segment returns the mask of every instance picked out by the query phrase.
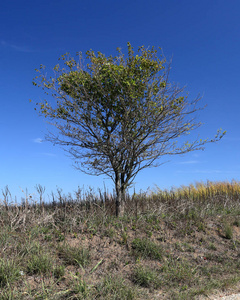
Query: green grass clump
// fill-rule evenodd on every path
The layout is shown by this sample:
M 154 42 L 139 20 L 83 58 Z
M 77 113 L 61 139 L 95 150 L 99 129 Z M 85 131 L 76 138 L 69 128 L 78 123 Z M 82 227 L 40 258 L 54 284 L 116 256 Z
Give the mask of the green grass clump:
M 216 251 L 217 249 L 215 245 L 213 244 L 215 243 L 211 243 L 208 245 L 208 249 L 211 250 Z
M 19 255 L 23 257 L 34 255 L 40 255 L 41 251 L 42 251 L 42 247 L 38 241 L 32 240 L 30 238 L 30 240 L 26 242 L 26 244 L 19 243 L 18 246 Z
M 84 267 L 88 265 L 90 261 L 90 254 L 89 250 L 82 247 L 73 247 L 67 244 L 65 244 L 58 247 L 59 258 L 63 259 L 63 260 L 66 265 L 75 265 Z
M 53 268 L 53 274 L 55 278 L 59 278 L 58 279 L 63 277 L 65 273 L 65 267 L 61 265 L 55 265 Z
M 191 285 L 191 283 L 195 281 L 197 282 L 197 277 L 194 275 L 197 275 L 197 268 L 192 266 L 187 262 L 189 261 L 180 260 L 173 258 L 169 258 L 160 269 L 161 276 L 165 286 L 176 286 L 180 284 L 186 286 Z
M 144 239 L 136 238 L 132 241 L 132 245 L 133 253 L 135 256 L 140 256 L 144 258 L 149 258 L 154 259 L 161 260 L 162 256 L 162 250 L 160 246 L 153 242 L 148 239 Z
M 32 255 L 29 259 L 27 265 L 27 273 L 31 275 L 36 274 L 46 274 L 51 272 L 52 270 L 52 262 L 51 257 L 45 254 L 40 254 L 38 255 Z
M 71 283 L 72 288 L 71 289 L 69 292 L 70 294 L 74 294 L 74 297 L 77 297 L 72 299 L 91 299 L 91 293 L 90 288 L 85 281 L 80 277 L 74 276 L 74 280 Z M 70 297 L 69 297 L 70 299 L 72 298 Z
M 13 260 L 8 260 L 0 259 L 0 287 L 2 288 L 8 285 L 8 284 L 12 284 L 13 282 L 18 280 L 21 275 L 21 273 L 20 269 Z
M 116 276 L 112 276 L 110 275 L 106 277 L 105 277 L 104 281 L 98 285 L 96 287 L 97 292 L 94 296 L 98 299 L 119 300 L 132 300 L 136 299 L 137 294 L 135 288 L 131 287 L 126 284 L 125 285 L 125 280 Z
M 224 226 L 224 234 L 227 240 L 228 239 L 232 239 L 233 237 L 233 230 L 232 226 L 228 223 L 225 223 Z
M 157 272 L 143 266 L 139 266 L 134 270 L 132 278 L 133 282 L 141 286 L 149 288 L 151 287 L 156 288 L 160 288 L 162 283 L 159 275 Z

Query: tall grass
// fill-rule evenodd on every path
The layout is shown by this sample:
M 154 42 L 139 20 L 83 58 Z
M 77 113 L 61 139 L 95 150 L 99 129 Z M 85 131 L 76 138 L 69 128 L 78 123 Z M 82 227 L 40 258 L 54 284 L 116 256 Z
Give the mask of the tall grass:
M 98 194 L 91 189 L 84 191 L 79 188 L 72 196 L 70 193 L 66 195 L 62 193 L 61 189 L 58 189 L 56 194 L 52 193 L 50 201 L 44 203 L 44 187 L 38 185 L 39 199 L 34 198 L 30 195 L 26 195 L 25 199 L 22 199 L 22 203 L 13 202 L 8 187 L 2 190 L 3 197 L 0 201 L 0 217 L 1 223 L 7 225 L 11 228 L 23 228 L 31 223 L 38 224 L 52 224 L 53 228 L 57 224 L 60 228 L 65 227 L 66 221 L 73 231 L 75 226 L 82 227 L 83 232 L 86 224 L 93 223 L 93 216 L 95 216 L 99 223 L 107 218 L 115 216 L 115 195 L 98 190 Z M 153 214 L 165 217 L 178 216 L 200 212 L 202 216 L 207 215 L 213 215 L 219 212 L 224 212 L 229 213 L 234 210 L 240 211 L 239 205 L 240 195 L 240 182 L 234 180 L 231 182 L 216 182 L 198 183 L 167 190 L 163 190 L 156 188 L 155 190 L 131 195 L 127 194 L 125 203 L 126 207 L 126 216 L 136 218 L 141 215 L 155 213 Z

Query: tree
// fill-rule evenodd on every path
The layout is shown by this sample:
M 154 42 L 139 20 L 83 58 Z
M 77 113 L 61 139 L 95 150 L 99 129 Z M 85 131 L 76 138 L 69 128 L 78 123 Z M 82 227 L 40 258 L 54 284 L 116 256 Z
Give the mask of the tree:
M 148 167 L 155 167 L 160 165 L 159 159 L 164 155 L 183 154 L 195 150 L 203 149 L 206 143 L 219 140 L 225 134 L 219 129 L 214 139 L 187 141 L 178 146 L 177 139 L 189 133 L 200 126 L 191 115 L 198 110 L 197 105 L 199 97 L 190 102 L 187 96 L 183 95 L 184 89 L 169 82 L 169 75 L 170 65 L 162 55 L 158 56 L 157 50 L 153 47 L 149 49 L 141 46 L 135 56 L 132 45 L 128 43 L 128 53 L 127 58 L 118 47 L 118 55 L 107 57 L 99 51 L 96 55 L 92 50 L 85 52 L 88 63 L 84 65 L 83 54 L 78 52 L 78 59 L 74 59 L 67 53 L 60 58 L 63 62 L 63 66 L 57 65 L 53 68 L 55 75 L 49 78 L 44 72 L 45 67 L 41 65 L 33 84 L 41 87 L 56 100 L 50 102 L 46 100 L 37 104 L 40 114 L 51 120 L 51 124 L 57 128 L 59 134 L 49 133 L 46 139 L 62 146 L 74 159 L 76 168 L 88 174 L 95 175 L 105 174 L 114 181 L 116 193 L 116 215 L 121 216 L 124 212 L 124 202 L 126 190 L 132 183 L 139 171 Z

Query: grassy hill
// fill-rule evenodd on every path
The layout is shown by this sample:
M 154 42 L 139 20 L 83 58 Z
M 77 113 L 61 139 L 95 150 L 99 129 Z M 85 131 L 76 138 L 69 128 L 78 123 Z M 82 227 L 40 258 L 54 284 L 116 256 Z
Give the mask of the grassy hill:
M 43 189 L 39 186 L 39 199 L 26 198 L 21 205 L 12 203 L 8 188 L 4 190 L 0 210 L 0 299 L 143 299 L 201 299 L 217 290 L 234 286 L 240 279 L 240 182 L 214 182 L 202 183 L 165 191 L 159 189 L 127 197 L 125 217 L 117 219 L 114 215 L 114 196 L 99 192 L 97 196 L 91 191 L 83 193 L 79 189 L 74 196 L 62 195 L 59 190 L 50 203 L 43 203 Z

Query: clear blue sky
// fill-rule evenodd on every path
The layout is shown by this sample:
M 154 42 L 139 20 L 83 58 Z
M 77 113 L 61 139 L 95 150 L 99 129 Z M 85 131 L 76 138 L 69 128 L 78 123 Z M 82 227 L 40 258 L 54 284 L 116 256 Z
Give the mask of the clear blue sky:
M 32 85 L 32 80 L 35 75 L 34 69 L 43 64 L 51 68 L 58 63 L 58 57 L 66 52 L 74 54 L 78 51 L 84 52 L 90 49 L 103 52 L 107 55 L 115 54 L 116 47 L 121 47 L 125 51 L 128 40 L 136 49 L 140 45 L 162 47 L 165 57 L 173 59 L 172 65 L 171 80 L 183 86 L 185 85 L 190 97 L 194 98 L 199 94 L 203 96 L 202 105 L 208 104 L 206 109 L 198 113 L 199 120 L 204 123 L 200 130 L 191 134 L 205 138 L 214 136 L 218 128 L 227 129 L 227 134 L 219 143 L 207 145 L 205 151 L 192 152 L 184 156 L 171 157 L 169 162 L 158 168 L 151 168 L 143 171 L 135 178 L 135 189 L 146 191 L 148 187 L 152 188 L 156 185 L 163 189 L 201 181 L 240 180 L 240 40 L 240 0 L 170 0 L 166 1 L 160 0 L 124 0 L 120 1 L 106 0 L 61 0 L 23 1 L 2 0 L 0 6 L 0 23 L 1 27 L 0 44 L 0 94 L 1 108 L 0 131 L 1 142 L 0 153 L 1 160 L 0 189 L 8 185 L 13 197 L 17 196 L 19 201 L 24 194 L 20 191 L 27 188 L 30 193 L 35 193 L 34 185 L 40 184 L 46 187 L 45 198 L 59 186 L 66 193 L 75 191 L 78 186 L 83 187 L 103 188 L 104 184 L 112 192 L 113 183 L 105 177 L 88 176 L 74 169 L 70 158 L 58 147 L 46 142 L 40 142 L 49 128 L 44 118 L 39 117 L 29 99 L 37 102 L 43 98 L 42 90 Z

